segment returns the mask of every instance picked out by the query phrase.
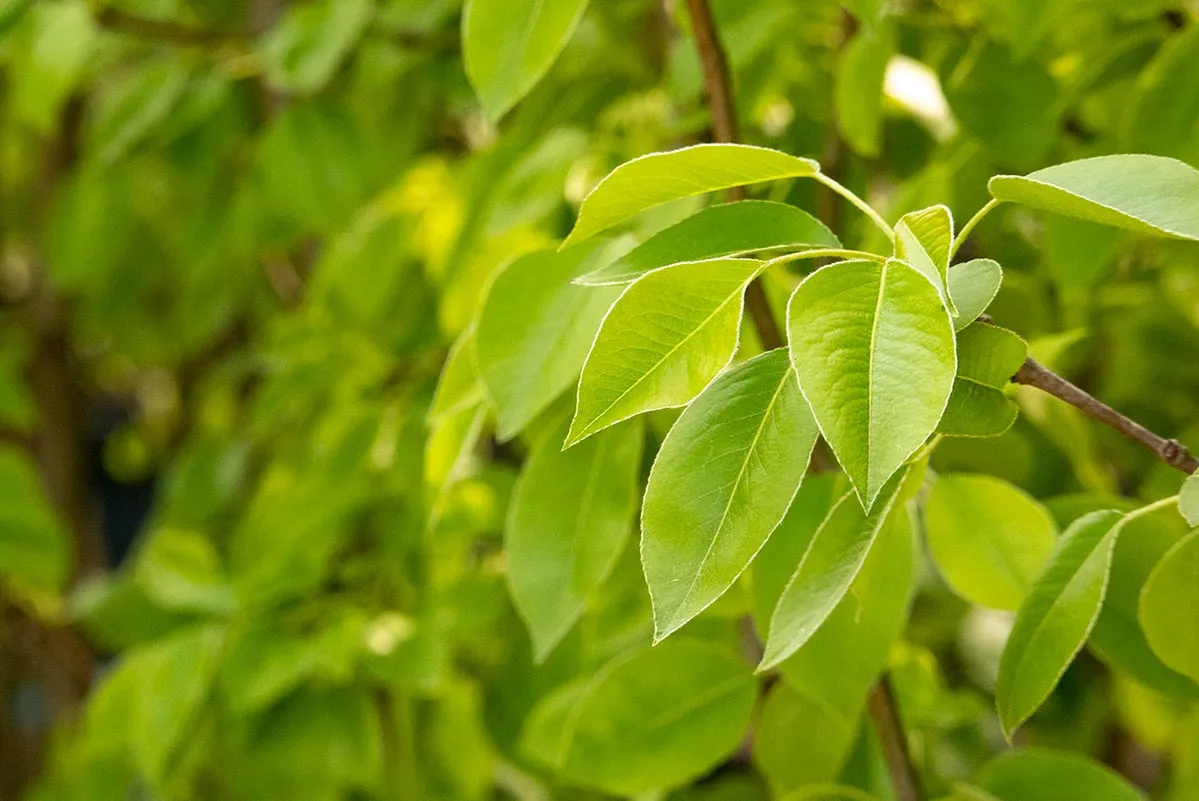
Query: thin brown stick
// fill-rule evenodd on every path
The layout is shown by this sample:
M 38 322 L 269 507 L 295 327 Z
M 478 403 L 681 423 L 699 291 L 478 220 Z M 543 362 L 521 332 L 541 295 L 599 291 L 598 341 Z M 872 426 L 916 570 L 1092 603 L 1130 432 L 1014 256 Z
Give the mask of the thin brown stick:
M 923 798 L 919 778 L 913 767 L 907 740 L 900 718 L 889 678 L 885 673 L 871 690 L 867 702 L 868 711 L 874 722 L 897 801 L 919 801 Z
M 1199 467 L 1199 461 L 1177 440 L 1164 438 L 1100 401 L 1088 393 L 1029 357 L 1012 379 L 1013 383 L 1034 387 L 1062 400 L 1150 450 L 1167 465 L 1188 474 L 1194 473 Z
M 712 119 L 712 132 L 715 142 L 732 143 L 739 141 L 739 134 L 730 73 L 724 49 L 717 35 L 708 0 L 687 0 L 689 13 L 704 80 L 704 84 Z M 771 351 L 787 344 L 774 316 L 761 279 L 757 278 L 751 283 L 745 295 L 745 306 L 764 349 Z M 734 187 L 726 191 L 726 200 L 733 201 L 745 199 L 745 187 Z

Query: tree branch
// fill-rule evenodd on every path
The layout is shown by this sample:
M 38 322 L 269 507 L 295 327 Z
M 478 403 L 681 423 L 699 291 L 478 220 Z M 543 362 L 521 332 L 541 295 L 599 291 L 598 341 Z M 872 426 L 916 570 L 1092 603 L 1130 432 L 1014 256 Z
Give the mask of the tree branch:
M 1064 401 L 1090 416 L 1104 423 L 1126 437 L 1139 443 L 1151 451 L 1167 465 L 1188 474 L 1194 473 L 1199 467 L 1199 461 L 1177 440 L 1164 438 L 1100 401 L 1088 393 L 1029 357 L 1011 380 L 1015 383 L 1037 388 Z
M 885 673 L 870 691 L 867 702 L 868 711 L 874 722 L 897 801 L 920 801 L 923 797 L 919 778 L 913 767 L 906 736 L 899 715 L 889 677 Z
M 711 112 L 713 138 L 718 142 L 731 143 L 739 141 L 737 119 L 728 64 L 724 49 L 718 38 L 708 0 L 687 0 L 689 13 L 703 75 L 705 90 Z M 745 294 L 745 306 L 764 349 L 773 350 L 784 346 L 786 341 L 778 325 L 759 277 L 750 284 Z M 726 191 L 726 198 L 730 201 L 745 199 L 745 187 L 734 187 Z

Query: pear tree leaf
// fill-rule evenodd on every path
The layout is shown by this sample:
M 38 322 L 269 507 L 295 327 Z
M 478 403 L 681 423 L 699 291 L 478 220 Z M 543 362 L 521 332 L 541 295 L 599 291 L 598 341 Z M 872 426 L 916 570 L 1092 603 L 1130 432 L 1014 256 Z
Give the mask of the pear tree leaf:
M 802 390 L 824 435 L 852 482 L 864 507 L 870 509 L 887 481 L 934 432 L 950 398 L 957 366 L 952 321 L 932 282 L 904 262 L 890 260 L 885 263 L 843 262 L 823 267 L 807 277 L 793 293 L 788 310 L 788 329 L 791 355 Z
M 979 788 L 997 801 L 1073 801 L 1084 798 L 1099 801 L 1146 801 L 1145 794 L 1103 765 L 1076 753 L 1062 752 L 1041 748 L 1024 748 L 1002 754 L 990 760 L 972 777 L 971 784 Z
M 946 289 L 947 285 L 951 246 L 954 238 L 954 225 L 951 211 L 945 205 L 938 205 L 905 214 L 895 225 L 896 243 L 896 256 L 929 278 L 945 300 L 951 314 L 956 318 L 958 314 L 952 295 Z
M 771 149 L 747 145 L 725 143 L 696 145 L 672 151 L 653 153 L 634 159 L 616 168 L 598 184 L 584 200 L 575 226 L 563 246 L 575 244 L 629 219 L 642 211 L 670 201 L 737 186 L 789 178 L 815 176 L 821 171 L 817 162 Z
M 818 430 L 798 387 L 786 350 L 779 348 L 730 369 L 718 376 L 682 414 L 667 434 L 650 473 L 642 511 L 642 560 L 653 603 L 657 641 L 675 631 L 720 597 L 743 572 L 784 517 L 804 477 Z
M 1177 159 L 1141 154 L 1120 154 L 1083 159 L 1053 166 L 1022 176 L 995 176 L 988 182 L 992 196 L 999 200 L 1019 203 L 1038 209 L 1155 236 L 1199 240 L 1199 171 Z
M 604 267 L 575 279 L 575 283 L 591 286 L 628 283 L 655 269 L 677 263 L 781 249 L 802 250 L 842 247 L 840 241 L 821 223 L 806 212 L 786 204 L 762 200 L 748 200 L 709 207 L 656 234 L 621 258 Z
M 477 325 L 471 325 L 459 335 L 449 350 L 438 381 L 427 417 L 427 422 L 432 425 L 457 411 L 476 406 L 486 399 L 476 355 Z
M 1175 157 L 1192 164 L 1199 162 L 1199 121 L 1191 111 L 1199 102 L 1199 73 L 1192 68 L 1199 58 L 1199 29 L 1191 26 L 1170 37 L 1161 47 L 1153 61 L 1137 78 L 1137 87 L 1130 95 L 1131 108 L 1126 119 L 1125 146 L 1135 151 Z
M 1018 406 L 1002 392 L 1027 357 L 1027 344 L 1017 335 L 1003 328 L 985 323 L 978 323 L 959 332 L 957 339 L 958 369 L 953 391 L 944 415 L 938 426 L 938 432 L 951 436 L 976 437 L 998 436 L 1009 429 L 1018 415 Z
M 802 647 L 822 625 L 848 591 L 881 531 L 895 521 L 893 516 L 923 479 L 924 466 L 913 466 L 896 475 L 888 484 L 880 502 L 867 513 L 849 492 L 838 501 L 813 536 L 798 566 L 780 597 L 772 615 L 764 655 L 758 668 L 759 672 L 775 667 Z
M 1000 479 L 985 475 L 947 474 L 938 477 L 924 504 L 924 527 L 931 555 L 945 579 L 958 595 L 970 602 L 988 608 L 1014 610 L 1018 608 L 1052 551 L 1057 532 L 1055 522 L 1045 507 L 1021 490 Z
M 355 45 L 372 18 L 375 5 L 369 0 L 322 0 L 291 7 L 276 26 L 265 36 L 260 50 L 269 80 L 274 87 L 310 94 L 325 85 Z
M 1193 613 L 1199 604 L 1199 528 L 1189 534 L 1169 550 L 1153 570 L 1146 581 L 1140 597 L 1139 619 L 1150 646 L 1165 665 L 1199 682 L 1199 633 L 1194 624 Z
M 1179 511 L 1190 526 L 1199 526 L 1199 472 L 1188 477 L 1184 482 L 1179 494 Z
M 537 662 L 544 659 L 580 617 L 590 594 L 609 575 L 632 529 L 639 487 L 643 429 L 638 421 L 606 430 L 571 449 L 561 450 L 566 427 L 565 419 L 542 437 L 528 459 L 515 488 L 505 528 L 505 545 L 508 556 L 508 584 L 517 609 L 529 629 Z
M 1099 614 L 1106 590 L 1113 552 L 1122 517 L 1118 511 L 1105 510 L 1088 514 L 1074 522 L 1059 539 L 1046 567 L 1034 584 L 1020 609 L 1001 658 L 996 689 L 996 700 L 1002 727 L 1008 737 L 1037 709 L 1053 689 L 1087 638 Z
M 865 156 L 877 156 L 882 132 L 883 112 L 884 82 L 887 65 L 895 49 L 894 33 L 890 25 L 872 26 L 861 27 L 843 50 L 838 61 L 834 83 L 834 103 L 838 127 L 846 141 L 853 150 Z
M 587 0 L 556 0 L 550 3 L 539 0 L 468 0 L 464 7 L 462 23 L 463 55 L 467 74 L 488 117 L 495 122 L 533 88 L 548 71 L 569 40 L 587 8 Z
M 522 736 L 524 751 L 535 751 L 569 783 L 627 797 L 682 784 L 708 771 L 736 750 L 749 723 L 756 695 L 756 685 L 750 668 L 728 651 L 692 641 L 672 640 L 650 649 L 617 658 L 590 680 L 575 682 L 546 697 L 531 713 Z
M 605 316 L 584 364 L 578 387 L 576 409 L 566 443 L 568 447 L 610 425 L 646 411 L 685 405 L 698 395 L 732 359 L 737 348 L 745 287 L 760 272 L 762 262 L 746 259 L 719 259 L 680 264 L 650 272 L 627 287 Z
M 957 309 L 957 315 L 954 320 L 955 329 L 960 331 L 971 325 L 986 309 L 994 299 L 998 292 L 1002 281 L 1002 268 L 998 263 L 990 259 L 976 259 L 949 267 L 947 274 L 948 293 Z
M 495 277 L 486 295 L 478 321 L 475 350 L 482 380 L 498 411 L 497 437 L 506 441 L 521 431 L 551 402 L 575 383 L 603 316 L 621 292 L 619 288 L 606 287 L 594 288 L 576 286 L 571 280 L 622 253 L 629 244 L 624 239 L 560 251 L 539 251 L 515 259 Z
M 35 589 L 52 592 L 60 590 L 68 577 L 71 558 L 71 539 L 67 530 L 52 512 L 34 464 L 24 453 L 15 448 L 0 445 L 0 579 Z

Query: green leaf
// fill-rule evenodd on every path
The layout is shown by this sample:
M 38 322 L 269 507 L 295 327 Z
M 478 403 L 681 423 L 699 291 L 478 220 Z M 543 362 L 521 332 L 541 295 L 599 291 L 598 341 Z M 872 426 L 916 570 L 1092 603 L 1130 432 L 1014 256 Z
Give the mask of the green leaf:
M 893 515 L 923 475 L 923 468 L 910 468 L 894 478 L 888 485 L 883 501 L 867 513 L 850 493 L 842 497 L 816 532 L 776 606 L 771 619 L 764 655 L 758 668 L 759 673 L 774 667 L 800 649 L 822 625 L 848 591 L 881 531 L 893 523 Z
M 1170 549 L 1153 570 L 1146 581 L 1140 597 L 1139 619 L 1151 648 L 1167 666 L 1199 682 L 1199 633 L 1194 624 L 1193 613 L 1199 603 L 1199 529 L 1192 532 Z
M 54 128 L 59 111 L 81 80 L 97 39 L 97 29 L 86 2 L 69 1 L 63 2 L 35 2 L 21 21 L 23 37 L 12 56 L 10 78 L 6 81 L 11 87 L 11 104 L 15 116 L 41 133 L 48 133 Z
M 1001 659 L 996 690 L 1000 721 L 1007 736 L 1022 724 L 1045 700 L 1084 643 L 1100 611 L 1106 588 L 1113 550 L 1122 518 L 1119 512 L 1105 510 L 1086 515 L 1073 523 L 1059 540 L 1043 573 L 1038 577 L 1018 614 Z
M 949 404 L 938 426 L 938 432 L 951 436 L 982 437 L 998 436 L 1009 429 L 1018 415 L 1018 406 L 1002 392 L 1027 357 L 1027 345 L 1020 337 L 1005 329 L 985 323 L 978 323 L 961 331 L 957 336 L 958 370 Z
M 763 354 L 720 374 L 682 414 L 664 440 L 648 479 L 642 513 L 642 560 L 653 603 L 656 641 L 668 636 L 717 600 L 741 575 L 785 515 L 805 475 L 818 430 L 799 389 L 785 348 Z
M 864 506 L 870 508 L 890 477 L 920 447 L 937 426 L 952 391 L 956 369 L 955 344 L 951 319 L 933 284 L 912 267 L 892 259 L 882 265 L 869 262 L 844 262 L 823 267 L 806 278 L 793 294 L 787 313 L 791 356 L 803 392 L 823 433 L 849 476 Z
M 450 415 L 475 406 L 484 400 L 484 390 L 476 354 L 477 326 L 472 325 L 460 334 L 448 352 L 426 419 L 432 425 Z
M 478 321 L 476 344 L 477 363 L 487 390 L 498 411 L 497 435 L 502 442 L 516 435 L 550 403 L 575 383 L 603 316 L 621 292 L 619 288 L 579 287 L 570 280 L 603 264 L 627 248 L 624 242 L 609 242 L 561 251 L 540 251 L 517 258 L 499 273 L 488 291 Z
M 1199 240 L 1199 171 L 1176 159 L 1140 154 L 1126 154 L 1089 158 L 1049 167 L 1024 176 L 996 176 L 989 181 L 990 193 L 998 199 L 1154 236 Z
M 1185 480 L 1179 493 L 1179 511 L 1187 522 L 1192 526 L 1199 526 L 1199 473 L 1191 475 Z
M 976 259 L 949 267 L 947 275 L 948 293 L 955 305 L 958 313 L 954 321 L 955 329 L 960 331 L 971 325 L 986 309 L 998 293 L 1002 280 L 1002 268 L 998 263 L 990 259 Z
M 166 609 L 205 614 L 226 615 L 235 610 L 236 602 L 232 588 L 223 571 L 219 555 L 208 537 L 199 532 L 176 528 L 162 528 L 154 531 L 148 542 L 138 554 L 134 567 L 134 579 L 149 598 Z
M 785 682 L 777 682 L 766 696 L 754 741 L 754 761 L 767 779 L 775 797 L 781 797 L 790 791 L 818 782 L 830 781 L 837 778 L 853 744 L 857 731 L 857 720 L 844 718 L 826 705 L 792 688 Z M 803 754 L 803 759 L 797 759 L 796 754 Z
M 838 127 L 846 141 L 853 150 L 865 156 L 878 156 L 882 128 L 883 92 L 886 68 L 895 48 L 893 32 L 889 26 L 863 26 L 848 43 L 838 61 L 834 85 L 834 102 Z
M 680 264 L 647 274 L 626 288 L 605 317 L 584 364 L 578 388 L 576 410 L 566 443 L 569 447 L 605 427 L 645 411 L 680 406 L 692 401 L 731 360 L 737 348 L 744 289 L 760 270 L 761 262 L 745 259 L 720 259 Z
M 548 752 L 562 780 L 626 797 L 679 785 L 707 772 L 736 750 L 749 723 L 757 687 L 749 667 L 728 652 L 694 642 L 671 640 L 651 649 L 616 659 L 585 685 L 573 684 L 546 698 L 531 714 L 524 735 L 524 743 L 556 744 Z
M 996 609 L 1016 610 L 1052 552 L 1057 531 L 1055 522 L 1044 507 L 1024 492 L 1004 481 L 989 476 L 958 474 L 939 476 L 924 504 L 925 531 L 931 554 L 943 576 L 958 595 L 973 604 Z
M 68 576 L 71 550 L 69 534 L 51 511 L 34 465 L 24 454 L 14 448 L 0 446 L 0 578 L 35 589 L 52 592 L 61 589 Z
M 701 144 L 672 151 L 653 153 L 634 159 L 615 169 L 596 186 L 583 202 L 574 228 L 564 244 L 575 244 L 628 219 L 645 210 L 669 201 L 737 186 L 787 178 L 814 176 L 820 172 L 817 162 L 770 149 L 740 144 Z
M 488 117 L 493 121 L 497 120 L 531 90 L 547 72 L 572 35 L 587 6 L 587 0 L 556 0 L 550 3 L 539 0 L 468 0 L 464 8 L 462 24 L 463 54 L 467 74 Z
M 1151 64 L 1138 76 L 1135 90 L 1130 93 L 1131 108 L 1126 118 L 1124 143 L 1131 150 L 1178 158 L 1192 164 L 1199 163 L 1199 122 L 1192 110 L 1199 106 L 1199 74 L 1192 66 L 1199 61 L 1199 29 L 1191 26 L 1170 37 L 1161 47 Z
M 1097 801 L 1145 801 L 1146 796 L 1109 769 L 1081 755 L 1038 748 L 1025 748 L 1003 754 L 991 760 L 976 773 L 970 782 L 1000 801 L 1077 801 L 1081 799 L 1093 799 Z
M 823 224 L 807 213 L 790 205 L 770 201 L 748 200 L 707 208 L 656 234 L 621 258 L 602 268 L 576 279 L 576 283 L 592 286 L 628 283 L 655 269 L 673 264 L 778 249 L 800 250 L 841 247 L 841 243 Z
M 932 282 L 946 302 L 951 315 L 958 316 L 953 297 L 947 290 L 950 250 L 954 237 L 954 225 L 951 211 L 943 204 L 905 214 L 895 225 L 897 257 L 906 262 Z
M 517 609 L 530 630 L 536 661 L 542 661 L 580 617 L 588 598 L 611 571 L 631 531 L 637 504 L 643 434 L 642 426 L 634 422 L 608 430 L 566 451 L 561 446 L 566 427 L 564 420 L 544 435 L 529 457 L 514 490 L 505 529 L 505 545 L 508 556 L 508 584 Z
M 367 27 L 374 13 L 374 3 L 370 0 L 319 0 L 290 7 L 280 21 L 265 35 L 260 49 L 269 82 L 276 88 L 303 93 L 312 93 L 326 84 Z
M 174 107 L 183 99 L 192 77 L 192 70 L 179 59 L 164 59 L 149 64 L 137 70 L 114 88 L 97 110 L 91 145 L 101 161 L 111 163 L 122 157 L 135 145 L 163 123 Z

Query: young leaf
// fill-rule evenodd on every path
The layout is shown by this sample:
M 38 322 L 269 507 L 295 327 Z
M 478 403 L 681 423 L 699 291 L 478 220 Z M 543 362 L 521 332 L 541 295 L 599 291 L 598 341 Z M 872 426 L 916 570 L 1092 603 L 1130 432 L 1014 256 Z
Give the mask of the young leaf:
M 573 684 L 546 698 L 531 714 L 522 739 L 526 746 L 539 745 L 564 781 L 622 796 L 633 796 L 680 784 L 712 769 L 737 748 L 749 723 L 756 694 L 755 682 L 749 668 L 732 654 L 702 644 L 675 640 L 612 663 L 585 685 Z
M 509 564 L 507 576 L 514 603 L 529 629 L 537 662 L 545 659 L 582 613 L 589 595 L 609 574 L 630 532 L 636 510 L 643 432 L 639 421 L 610 429 L 567 451 L 560 448 L 566 428 L 564 420 L 542 438 L 529 457 L 514 490 L 504 535 Z
M 642 513 L 642 560 L 654 608 L 656 641 L 668 636 L 720 597 L 739 577 L 785 515 L 806 472 L 817 429 L 799 389 L 785 348 L 763 354 L 723 373 L 683 412 L 664 440 L 648 479 Z
M 823 224 L 807 213 L 790 205 L 770 201 L 748 200 L 707 208 L 656 234 L 624 256 L 608 265 L 576 279 L 575 283 L 591 286 L 628 283 L 655 269 L 681 262 L 695 261 L 775 249 L 803 250 L 822 248 L 841 248 L 840 242 Z
M 571 284 L 571 279 L 606 262 L 626 249 L 626 243 L 619 241 L 561 251 L 540 251 L 517 258 L 497 275 L 488 292 L 479 317 L 476 344 L 478 367 L 488 391 L 498 410 L 498 438 L 505 441 L 518 433 L 555 398 L 574 384 L 603 316 L 621 291 L 616 288 L 588 288 Z
M 947 270 L 948 293 L 957 308 L 957 316 L 954 320 L 955 329 L 959 331 L 969 326 L 986 310 L 997 294 L 1002 281 L 1002 268 L 998 263 L 990 259 L 977 259 L 954 265 Z
M 1002 480 L 987 475 L 940 475 L 924 505 L 925 532 L 931 554 L 942 574 L 956 593 L 969 602 L 989 608 L 1014 610 L 1018 608 L 1053 549 L 1057 527 L 1046 509 L 1024 492 Z
M 1119 512 L 1107 510 L 1089 514 L 1072 523 L 1058 542 L 1043 573 L 1038 577 L 1018 614 L 1001 659 L 996 690 L 998 712 L 1005 734 L 1009 737 L 1045 700 L 1085 641 L 1099 613 L 1105 592 L 1113 550 L 1121 517 Z
M 463 55 L 467 74 L 488 117 L 493 121 L 498 120 L 543 77 L 566 44 L 587 7 L 587 0 L 556 0 L 550 3 L 539 0 L 468 0 L 463 11 Z
M 891 259 L 883 265 L 867 262 L 844 262 L 823 267 L 806 278 L 793 294 L 787 313 L 791 356 L 803 392 L 823 433 L 849 476 L 865 508 L 870 508 L 887 481 L 937 427 L 952 390 L 957 367 L 952 322 L 933 284 L 909 265 Z
M 855 151 L 866 156 L 878 156 L 879 142 L 882 128 L 883 92 L 886 68 L 895 48 L 893 29 L 889 26 L 860 28 L 845 48 L 837 65 L 834 87 L 834 99 L 837 123 L 844 138 Z
M 979 323 L 961 331 L 957 336 L 958 370 L 950 400 L 938 427 L 940 433 L 952 436 L 981 437 L 997 436 L 1007 431 L 1018 416 L 1018 406 L 1002 392 L 1027 356 L 1027 345 L 1019 336 L 1005 329 L 985 323 Z
M 833 611 L 855 579 L 880 531 L 893 522 L 892 514 L 923 476 L 923 468 L 909 468 L 897 476 L 888 484 L 883 501 L 867 513 L 850 493 L 842 497 L 816 532 L 773 612 L 763 658 L 758 668 L 760 672 L 776 666 L 804 645 Z
M 971 778 L 971 783 L 998 801 L 1078 801 L 1083 798 L 1098 801 L 1145 801 L 1145 795 L 1106 767 L 1077 754 L 1038 748 L 1026 748 L 1002 754 L 989 761 Z
M 1188 477 L 1184 482 L 1179 494 L 1179 510 L 1186 521 L 1192 526 L 1199 526 L 1199 472 Z
M 1199 682 L 1199 632 L 1194 624 L 1194 611 L 1199 605 L 1199 529 L 1192 532 L 1170 549 L 1150 574 L 1141 593 L 1139 618 L 1149 643 L 1153 650 L 1167 666 Z
M 989 181 L 990 192 L 996 199 L 1019 203 L 1035 208 L 1151 235 L 1199 240 L 1199 171 L 1176 159 L 1140 154 L 1124 154 L 1089 158 L 1049 167 L 1024 176 L 996 176 Z
M 691 401 L 731 360 L 737 348 L 744 288 L 760 270 L 761 262 L 745 259 L 721 259 L 680 264 L 649 273 L 627 287 L 606 315 L 585 362 L 578 388 L 576 410 L 566 443 L 568 447 L 607 426 L 645 411 L 683 405 Z
M 742 185 L 788 178 L 811 176 L 819 174 L 819 165 L 813 161 L 766 148 L 736 144 L 702 144 L 671 151 L 648 154 L 621 165 L 604 178 L 584 200 L 575 226 L 563 246 L 575 244 L 624 221 L 647 209 L 669 201 Z
M 897 257 L 906 262 L 930 280 L 944 298 L 951 314 L 957 318 L 958 313 L 952 296 L 947 290 L 950 248 L 954 238 L 952 213 L 943 204 L 905 214 L 895 226 Z

